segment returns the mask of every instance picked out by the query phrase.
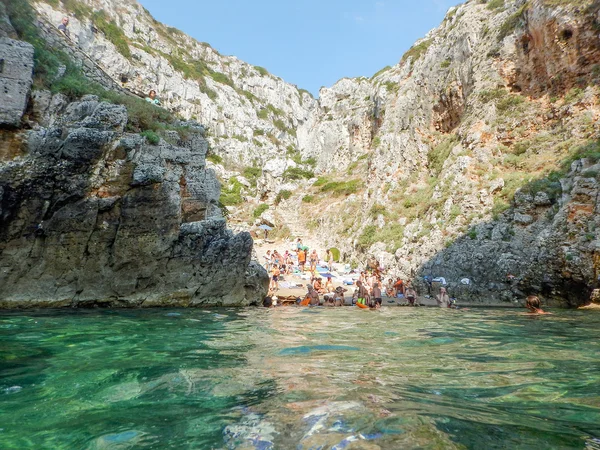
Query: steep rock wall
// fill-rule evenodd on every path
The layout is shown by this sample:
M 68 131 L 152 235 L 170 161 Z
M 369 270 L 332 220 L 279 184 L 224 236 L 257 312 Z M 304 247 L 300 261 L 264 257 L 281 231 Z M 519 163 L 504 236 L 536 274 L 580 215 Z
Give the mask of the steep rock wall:
M 55 97 L 49 102 L 53 106 L 47 126 L 28 131 L 13 131 L 13 153 L 2 157 L 0 164 L 0 307 L 81 306 L 101 305 L 130 307 L 224 305 L 247 305 L 261 301 L 266 292 L 267 273 L 251 261 L 252 239 L 247 233 L 234 235 L 229 231 L 217 205 L 220 186 L 213 171 L 205 167 L 207 145 L 203 128 L 192 122 L 180 124 L 188 131 L 183 139 L 176 132 L 152 146 L 141 135 L 124 133 L 127 113 L 124 107 L 101 102 L 93 95 L 72 104 Z

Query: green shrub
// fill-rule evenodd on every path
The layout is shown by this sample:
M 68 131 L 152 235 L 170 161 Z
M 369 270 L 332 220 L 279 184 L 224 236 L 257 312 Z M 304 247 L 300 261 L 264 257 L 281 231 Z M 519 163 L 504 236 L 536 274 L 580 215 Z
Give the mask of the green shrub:
M 235 206 L 240 204 L 243 202 L 243 198 L 241 194 L 243 186 L 236 177 L 232 177 L 227 185 L 222 186 L 221 194 L 220 199 L 220 203 L 226 206 Z
M 442 61 L 442 63 L 440 63 L 440 67 L 444 69 L 449 67 L 451 64 L 451 60 L 449 59 L 445 59 L 447 60 Z
M 370 225 L 365 227 L 363 231 L 359 237 L 357 242 L 357 246 L 362 250 L 366 250 L 376 242 L 375 238 L 377 231 L 377 227 L 374 225 Z
M 223 73 L 210 70 L 209 73 L 212 79 L 217 82 L 223 84 L 227 85 L 234 88 L 234 84 L 232 80 L 227 75 Z
M 160 141 L 160 136 L 152 130 L 148 130 L 141 133 L 140 134 L 140 135 L 145 137 L 149 143 L 153 145 L 157 145 Z
M 562 169 L 563 173 L 567 172 L 570 168 L 571 164 L 576 160 L 586 158 L 592 163 L 597 163 L 600 159 L 600 140 L 592 140 L 587 143 L 578 147 L 571 151 L 571 155 L 562 162 Z
M 102 91 L 101 98 L 115 104 L 119 104 L 125 106 L 128 112 L 128 119 L 127 130 L 133 132 L 139 132 L 149 130 L 156 131 L 167 128 L 172 128 L 171 124 L 176 120 L 175 116 L 167 110 L 152 104 L 140 98 L 117 93 L 113 91 Z
M 504 4 L 504 0 L 489 0 L 486 6 L 487 9 L 492 10 L 503 8 L 505 6 Z
M 331 251 L 333 258 L 334 261 L 339 262 L 340 260 L 340 250 L 337 248 L 333 247 L 329 249 Z
M 287 128 L 284 122 L 280 119 L 276 119 L 273 123 L 277 129 L 278 128 L 281 131 L 286 132 L 287 130 Z
M 314 167 L 317 165 L 317 159 L 313 157 L 310 157 L 302 161 L 302 164 Z
M 265 133 L 266 132 L 262 129 L 257 129 L 253 130 L 253 135 L 256 136 L 263 136 Z
M 250 183 L 253 187 L 256 187 L 257 182 L 258 178 L 262 175 L 262 169 L 257 167 L 245 167 L 242 172 L 242 174 Z
M 262 76 L 267 76 L 269 73 L 266 69 L 260 66 L 254 66 L 254 69 Z
M 455 135 L 451 135 L 444 138 L 439 144 L 434 147 L 430 148 L 427 156 L 429 169 L 437 176 L 441 171 L 446 160 L 449 156 L 454 146 L 458 143 L 458 139 Z
M 306 195 L 302 198 L 302 202 L 307 203 L 313 203 L 315 201 L 315 197 L 312 195 Z
M 286 200 L 290 198 L 292 196 L 292 192 L 288 190 L 281 190 L 277 195 L 275 199 L 275 204 L 278 205 L 279 205 L 282 200 Z
M 387 214 L 387 210 L 385 206 L 375 203 L 372 207 L 370 211 L 370 216 L 374 218 L 377 218 L 381 213 L 381 215 L 385 215 Z
M 499 198 L 495 198 L 494 201 L 491 212 L 494 220 L 498 220 L 500 215 L 508 209 L 510 205 L 506 202 Z
M 103 9 L 92 14 L 92 20 L 97 28 L 104 33 L 107 38 L 125 58 L 130 59 L 131 57 L 131 52 L 128 44 L 128 40 L 123 31 L 122 28 L 115 24 L 106 14 Z
M 497 111 L 502 114 L 516 114 L 520 112 L 520 107 L 525 101 L 521 95 L 509 95 L 499 100 L 496 104 Z
M 545 192 L 553 203 L 562 195 L 562 186 L 559 180 L 557 173 L 552 173 L 544 178 L 532 181 L 528 183 L 521 188 L 522 192 L 527 193 L 534 196 L 540 192 Z
M 62 4 L 66 10 L 72 13 L 79 19 L 87 18 L 91 16 L 93 12 L 92 8 L 91 8 L 82 2 L 78 0 L 62 0 Z
M 580 88 L 572 88 L 566 93 L 564 97 L 564 101 L 567 103 L 574 103 L 579 101 L 583 98 L 584 94 L 584 91 Z
M 426 39 L 415 45 L 408 50 L 401 58 L 401 62 L 405 62 L 407 59 L 412 58 L 411 65 L 422 56 L 428 49 L 431 46 L 432 42 L 430 39 Z
M 322 186 L 328 183 L 329 181 L 327 178 L 323 177 L 318 177 L 318 178 L 313 184 L 313 186 L 318 187 Z
M 372 76 L 371 79 L 372 80 L 378 76 L 384 73 L 389 70 L 391 70 L 391 66 L 387 66 L 381 69 Z
M 253 216 L 255 219 L 260 217 L 265 211 L 269 209 L 269 205 L 263 203 L 258 206 L 258 207 L 254 209 L 253 214 Z
M 468 235 L 470 239 L 475 240 L 477 237 L 477 230 L 475 228 L 471 228 L 467 234 Z
M 507 94 L 506 93 L 505 89 L 501 88 L 495 88 L 497 89 L 488 90 L 484 90 L 479 93 L 479 98 L 483 101 L 481 102 L 487 103 L 493 100 L 497 100 L 505 96 Z
M 255 95 L 248 91 L 244 90 L 237 91 L 252 103 L 260 101 L 259 100 Z
M 498 36 L 498 41 L 502 41 L 506 37 L 511 34 L 520 26 L 524 23 L 525 17 L 526 12 L 529 6 L 529 2 L 525 2 L 513 15 L 509 16 L 505 22 L 501 25 Z
M 224 159 L 220 156 L 216 154 L 211 153 L 206 156 L 206 160 L 207 160 L 215 164 L 222 164 L 223 160 Z
M 286 180 L 292 180 L 309 179 L 314 177 L 314 172 L 309 170 L 305 170 L 297 167 L 288 167 L 283 174 L 283 178 Z
M 320 188 L 321 192 L 328 192 L 335 196 L 348 195 L 356 193 L 362 186 L 362 182 L 359 180 L 352 180 L 348 181 L 335 181 L 327 183 Z

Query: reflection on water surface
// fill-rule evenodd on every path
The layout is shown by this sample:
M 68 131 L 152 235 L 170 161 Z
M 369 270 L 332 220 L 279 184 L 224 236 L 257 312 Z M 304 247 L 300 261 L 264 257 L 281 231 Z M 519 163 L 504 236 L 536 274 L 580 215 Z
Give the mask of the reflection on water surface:
M 29 449 L 211 449 L 277 449 L 514 448 L 525 449 L 558 448 L 600 449 L 600 314 L 594 312 L 560 311 L 551 316 L 528 316 L 517 310 L 446 311 L 439 309 L 387 308 L 377 312 L 352 309 L 287 309 L 91 311 L 28 313 L 3 313 L 0 320 L 0 448 Z

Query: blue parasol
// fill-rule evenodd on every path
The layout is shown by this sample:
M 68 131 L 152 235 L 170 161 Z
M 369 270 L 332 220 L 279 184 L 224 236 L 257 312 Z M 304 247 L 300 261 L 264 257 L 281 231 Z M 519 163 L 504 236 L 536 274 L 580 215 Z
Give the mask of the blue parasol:
M 263 225 L 265 224 L 261 225 L 258 228 L 269 231 L 273 229 L 273 228 L 267 225 Z

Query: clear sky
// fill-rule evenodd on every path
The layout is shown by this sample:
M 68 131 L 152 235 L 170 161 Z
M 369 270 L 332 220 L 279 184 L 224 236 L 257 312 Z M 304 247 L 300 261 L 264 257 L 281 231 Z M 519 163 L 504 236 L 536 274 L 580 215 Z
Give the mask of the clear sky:
M 200 41 L 207 42 L 222 54 L 235 56 L 251 64 L 265 67 L 270 72 L 317 95 L 321 86 L 330 86 L 343 77 L 370 76 L 385 66 L 396 64 L 407 49 L 417 40 L 441 22 L 448 8 L 462 2 L 455 0 L 201 0 L 140 0 L 156 19 L 170 26 L 176 27 Z

